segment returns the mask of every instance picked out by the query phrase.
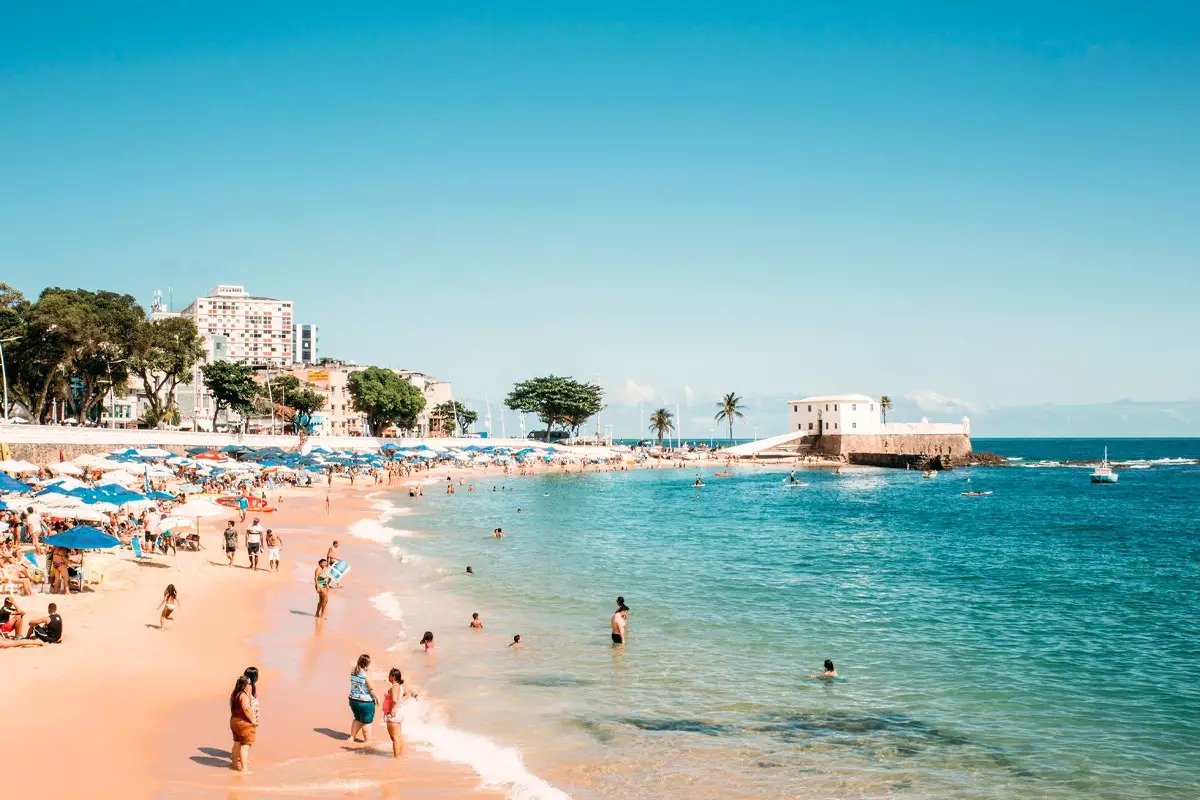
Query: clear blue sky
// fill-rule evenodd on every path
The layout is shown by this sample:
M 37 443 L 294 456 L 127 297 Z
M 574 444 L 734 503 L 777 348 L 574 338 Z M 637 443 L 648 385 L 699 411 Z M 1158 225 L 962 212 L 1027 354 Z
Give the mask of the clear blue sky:
M 33 295 L 49 284 L 114 288 L 143 298 L 170 286 L 185 301 L 223 281 L 296 301 L 299 319 L 320 324 L 325 354 L 435 372 L 470 396 L 500 395 L 514 379 L 552 371 L 601 380 L 617 400 L 671 401 L 734 389 L 749 396 L 832 391 L 942 395 L 980 406 L 1200 398 L 1196 324 L 1200 296 L 1200 19 L 1197 4 L 1007 3 L 986 9 L 979 4 L 548 3 L 292 4 L 8 4 L 0 29 L 0 277 Z

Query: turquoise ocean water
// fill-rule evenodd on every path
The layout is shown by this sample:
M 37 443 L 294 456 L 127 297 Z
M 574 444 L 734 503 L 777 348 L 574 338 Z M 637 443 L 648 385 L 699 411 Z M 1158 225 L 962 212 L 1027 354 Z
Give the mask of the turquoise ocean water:
M 407 648 L 430 628 L 440 644 L 424 681 L 452 711 L 454 725 L 520 749 L 529 771 L 575 798 L 608 797 L 1195 798 L 1200 778 L 1200 440 L 1109 440 L 1110 459 L 1129 463 L 1116 486 L 1091 486 L 1085 468 L 1058 466 L 1069 460 L 1098 457 L 1105 442 L 994 439 L 975 446 L 1014 458 L 1012 468 L 957 470 L 930 480 L 906 471 L 799 472 L 804 488 L 784 489 L 785 471 L 746 467 L 693 490 L 694 469 L 554 475 L 539 479 L 477 480 L 475 493 L 429 490 L 423 504 L 395 518 L 397 572 L 414 579 L 415 590 L 397 590 Z M 611 647 L 608 618 L 620 593 L 632 608 L 628 646 Z M 834 659 L 843 678 L 830 682 L 810 680 L 825 657 Z M 482 612 L 485 632 L 467 630 L 470 611 Z M 963 498 L 968 479 L 990 497 Z M 504 647 L 515 632 L 526 642 L 520 652 Z M 499 525 L 508 535 L 498 542 L 487 535 Z

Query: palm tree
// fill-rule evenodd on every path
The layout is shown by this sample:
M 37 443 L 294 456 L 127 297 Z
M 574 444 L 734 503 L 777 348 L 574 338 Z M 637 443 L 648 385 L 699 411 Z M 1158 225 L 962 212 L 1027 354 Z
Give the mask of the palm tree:
M 880 407 L 882 415 L 882 420 L 885 424 L 887 413 L 892 407 L 892 399 L 888 396 L 885 395 L 880 397 Z
M 659 448 L 663 446 L 664 437 L 669 433 L 675 429 L 674 417 L 671 412 L 664 408 L 659 408 L 650 414 L 650 421 L 649 430 L 656 433 Z
M 733 439 L 733 426 L 735 419 L 744 419 L 742 399 L 737 396 L 734 392 L 730 392 L 723 397 L 717 404 L 718 412 L 714 418 L 717 422 L 724 421 L 728 422 L 729 435 L 729 439 L 732 445 Z

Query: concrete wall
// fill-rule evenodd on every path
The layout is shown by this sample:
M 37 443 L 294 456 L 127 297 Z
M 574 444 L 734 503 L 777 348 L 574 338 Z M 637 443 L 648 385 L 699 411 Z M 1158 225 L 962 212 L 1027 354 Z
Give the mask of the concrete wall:
M 833 435 L 813 437 L 811 445 L 814 451 L 831 456 L 848 456 L 853 453 L 869 453 L 936 456 L 934 455 L 961 456 L 971 452 L 971 441 L 969 436 L 961 432 L 961 426 L 957 426 L 960 432 L 948 434 L 886 434 L 861 436 Z

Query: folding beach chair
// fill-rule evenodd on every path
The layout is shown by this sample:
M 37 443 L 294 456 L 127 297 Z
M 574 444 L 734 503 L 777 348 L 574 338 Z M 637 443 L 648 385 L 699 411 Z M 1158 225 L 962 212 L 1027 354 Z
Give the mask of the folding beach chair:
M 49 584 L 49 573 L 47 568 L 40 564 L 35 553 L 31 552 L 24 552 L 23 557 L 33 571 L 34 578 L 40 578 L 40 581 L 36 579 L 30 582 L 37 583 L 44 594 Z

